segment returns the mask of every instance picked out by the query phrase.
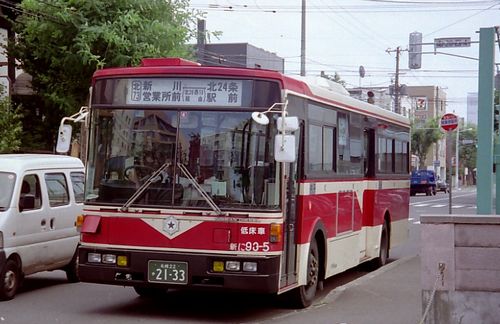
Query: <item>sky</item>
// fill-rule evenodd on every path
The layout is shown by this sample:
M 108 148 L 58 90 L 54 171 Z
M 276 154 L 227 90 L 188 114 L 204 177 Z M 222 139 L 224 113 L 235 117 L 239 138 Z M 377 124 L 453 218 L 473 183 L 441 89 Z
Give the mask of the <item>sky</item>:
M 306 0 L 306 75 L 318 75 L 323 71 L 331 75 L 338 73 L 349 87 L 366 86 L 388 86 L 394 78 L 396 66 L 396 53 L 386 50 L 394 50 L 399 46 L 402 50 L 400 58 L 400 83 L 412 86 L 440 86 L 447 94 L 447 111 L 466 117 L 467 93 L 478 91 L 478 70 L 479 44 L 475 43 L 465 48 L 445 48 L 437 50 L 452 55 L 434 54 L 434 45 L 423 45 L 423 53 L 421 70 L 408 70 L 408 52 L 409 34 L 416 31 L 422 33 L 422 43 L 434 43 L 434 38 L 455 37 L 470 37 L 472 42 L 479 40 L 479 29 L 500 26 L 500 0 L 483 1 L 417 0 Z M 219 37 L 210 36 L 209 43 L 239 43 L 244 42 L 274 53 L 285 59 L 285 74 L 300 74 L 301 35 L 301 14 L 302 0 L 190 0 L 190 7 L 205 12 L 206 30 L 222 32 Z M 495 44 L 496 63 L 500 62 L 499 45 Z M 364 78 L 359 77 L 359 66 L 366 70 Z M 472 59 L 453 56 L 464 56 Z

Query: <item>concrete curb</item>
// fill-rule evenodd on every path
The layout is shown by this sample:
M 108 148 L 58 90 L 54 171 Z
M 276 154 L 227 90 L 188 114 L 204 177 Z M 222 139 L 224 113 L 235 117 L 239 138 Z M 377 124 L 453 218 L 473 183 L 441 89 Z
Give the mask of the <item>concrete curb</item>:
M 339 287 L 336 288 L 329 293 L 323 298 L 312 305 L 312 307 L 318 307 L 321 305 L 328 304 L 333 302 L 342 295 L 343 292 L 352 287 L 360 285 L 367 281 L 368 281 L 409 261 L 419 256 L 415 255 L 401 258 L 394 261 L 378 269 Z

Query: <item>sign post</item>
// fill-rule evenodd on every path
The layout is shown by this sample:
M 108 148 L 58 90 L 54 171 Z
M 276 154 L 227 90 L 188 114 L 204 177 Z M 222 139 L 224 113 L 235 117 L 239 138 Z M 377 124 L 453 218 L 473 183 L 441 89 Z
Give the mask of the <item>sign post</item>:
M 454 114 L 450 113 L 446 113 L 441 117 L 440 121 L 440 125 L 442 129 L 448 133 L 447 140 L 447 170 L 447 179 L 449 191 L 449 214 L 452 214 L 452 196 L 451 165 L 451 131 L 458 127 L 458 117 Z M 456 171 L 458 174 L 458 164 L 456 167 Z M 457 131 L 457 136 L 459 135 Z

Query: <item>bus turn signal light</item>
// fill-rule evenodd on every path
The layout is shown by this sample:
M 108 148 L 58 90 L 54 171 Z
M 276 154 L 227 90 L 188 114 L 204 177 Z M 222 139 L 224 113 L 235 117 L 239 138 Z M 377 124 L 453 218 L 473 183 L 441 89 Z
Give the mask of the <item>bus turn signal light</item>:
M 270 224 L 270 234 L 269 241 L 272 243 L 277 243 L 281 242 L 282 232 L 282 225 L 277 223 L 274 223 Z

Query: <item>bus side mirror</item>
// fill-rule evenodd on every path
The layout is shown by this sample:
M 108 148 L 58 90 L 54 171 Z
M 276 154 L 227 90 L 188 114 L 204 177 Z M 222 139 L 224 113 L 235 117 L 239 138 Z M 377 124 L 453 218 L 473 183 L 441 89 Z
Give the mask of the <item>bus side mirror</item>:
M 295 145 L 295 135 L 289 135 L 278 134 L 275 136 L 274 153 L 276 162 L 294 162 L 296 158 Z
M 70 148 L 72 131 L 72 126 L 67 124 L 64 124 L 59 127 L 56 149 L 57 154 L 58 153 L 66 153 L 68 152 Z
M 278 117 L 277 122 L 277 127 L 278 131 L 283 132 L 293 132 L 298 130 L 299 128 L 299 122 L 297 117 L 295 116 L 291 116 L 293 117 Z

